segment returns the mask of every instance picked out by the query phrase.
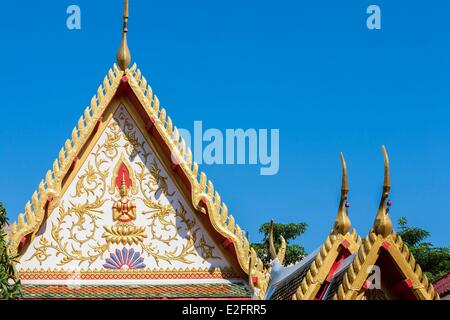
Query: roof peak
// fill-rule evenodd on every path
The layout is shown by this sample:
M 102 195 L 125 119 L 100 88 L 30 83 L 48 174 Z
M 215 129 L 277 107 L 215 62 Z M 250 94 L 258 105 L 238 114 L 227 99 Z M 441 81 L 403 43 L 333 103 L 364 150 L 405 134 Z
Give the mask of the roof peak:
M 131 61 L 131 54 L 128 46 L 127 39 L 128 26 L 129 10 L 129 2 L 128 0 L 124 0 L 124 8 L 123 21 L 122 38 L 121 43 L 119 49 L 117 53 L 117 63 L 119 67 L 122 71 L 125 71 L 128 67 Z

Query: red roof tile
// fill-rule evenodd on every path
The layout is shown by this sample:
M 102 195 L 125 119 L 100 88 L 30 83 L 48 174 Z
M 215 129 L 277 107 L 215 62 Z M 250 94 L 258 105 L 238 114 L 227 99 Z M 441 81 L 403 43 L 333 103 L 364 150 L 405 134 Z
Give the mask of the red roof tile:
M 251 295 L 247 288 L 238 284 L 194 284 L 190 285 L 144 285 L 136 286 L 114 285 L 93 285 L 76 287 L 72 287 L 61 285 L 23 285 L 23 295 L 25 299 L 139 299 L 182 298 L 187 299 L 210 298 L 250 298 Z
M 450 293 L 450 271 L 448 274 L 433 282 L 433 285 L 437 293 L 442 296 L 447 294 Z

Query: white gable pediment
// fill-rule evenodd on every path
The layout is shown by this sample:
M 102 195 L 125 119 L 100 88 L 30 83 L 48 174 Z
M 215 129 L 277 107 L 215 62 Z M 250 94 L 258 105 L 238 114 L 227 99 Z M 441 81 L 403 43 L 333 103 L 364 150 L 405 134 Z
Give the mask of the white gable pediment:
M 106 121 L 106 127 L 96 140 L 74 176 L 64 187 L 57 207 L 53 210 L 20 259 L 18 269 L 24 280 L 33 273 L 47 274 L 47 279 L 54 279 L 49 275 L 56 274 L 55 279 L 62 279 L 61 274 L 101 274 L 107 280 L 111 274 L 111 279 L 129 279 L 149 278 L 145 275 L 161 273 L 161 277 L 177 278 L 176 274 L 184 274 L 183 277 L 220 278 L 226 273 L 231 273 L 231 266 L 218 246 L 210 236 L 165 169 L 156 152 L 144 135 L 124 103 L 119 103 L 114 111 Z M 119 191 L 122 182 L 127 186 L 126 195 L 122 197 Z

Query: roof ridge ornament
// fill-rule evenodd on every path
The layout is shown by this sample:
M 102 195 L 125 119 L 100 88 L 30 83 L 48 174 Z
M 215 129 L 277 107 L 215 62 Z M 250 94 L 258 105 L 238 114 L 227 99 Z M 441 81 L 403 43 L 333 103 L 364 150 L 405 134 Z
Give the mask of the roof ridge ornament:
M 349 208 L 348 198 L 349 186 L 347 174 L 347 168 L 345 159 L 343 154 L 341 151 L 340 155 L 342 167 L 342 178 L 341 191 L 340 202 L 338 212 L 335 221 L 333 229 L 333 234 L 340 234 L 344 235 L 348 233 L 351 227 L 351 222 L 348 216 L 348 206 Z
M 280 237 L 280 246 L 277 254 L 275 250 L 274 239 L 274 220 L 272 219 L 270 223 L 269 230 L 269 250 L 272 261 L 276 260 L 277 258 L 282 265 L 283 263 L 285 258 L 286 248 L 286 242 L 283 236 L 281 234 Z
M 119 67 L 122 71 L 125 71 L 128 67 L 131 61 L 131 54 L 128 46 L 127 39 L 128 26 L 129 8 L 129 2 L 128 0 L 124 0 L 124 10 L 123 21 L 122 38 L 121 43 L 119 49 L 117 53 L 117 63 Z
M 390 185 L 390 173 L 389 160 L 387 152 L 385 147 L 383 144 L 382 150 L 384 157 L 384 178 L 383 189 L 379 207 L 373 226 L 374 233 L 380 236 L 387 237 L 392 231 L 392 222 L 388 214 L 391 203 L 389 199 Z

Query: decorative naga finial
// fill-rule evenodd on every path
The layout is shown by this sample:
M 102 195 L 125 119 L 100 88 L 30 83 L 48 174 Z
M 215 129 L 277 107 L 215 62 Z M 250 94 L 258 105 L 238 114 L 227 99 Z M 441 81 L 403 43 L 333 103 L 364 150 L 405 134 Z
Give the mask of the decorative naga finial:
M 347 208 L 349 207 L 348 198 L 349 187 L 347 174 L 347 170 L 346 163 L 342 152 L 340 155 L 342 166 L 342 177 L 341 192 L 340 203 L 337 215 L 335 221 L 333 230 L 335 234 L 340 234 L 344 235 L 349 232 L 351 225 L 350 219 L 348 217 L 348 213 Z
M 378 235 L 382 235 L 384 237 L 388 236 L 392 231 L 392 222 L 388 214 L 390 203 L 389 197 L 390 187 L 390 179 L 389 160 L 385 146 L 383 144 L 382 149 L 384 157 L 384 181 L 382 194 L 378 212 L 375 219 L 373 227 L 374 232 Z
M 278 255 L 275 250 L 273 235 L 274 231 L 274 222 L 272 219 L 270 224 L 269 231 L 269 250 L 272 261 L 278 258 L 281 264 L 284 262 L 286 250 L 286 243 L 285 239 L 281 236 L 280 237 L 281 244 L 278 253 Z
M 124 7 L 123 24 L 122 39 L 120 47 L 117 53 L 117 63 L 119 67 L 122 71 L 125 71 L 128 67 L 131 61 L 131 56 L 127 41 L 128 23 L 129 11 L 128 6 L 129 8 L 129 4 L 128 0 L 124 0 Z

